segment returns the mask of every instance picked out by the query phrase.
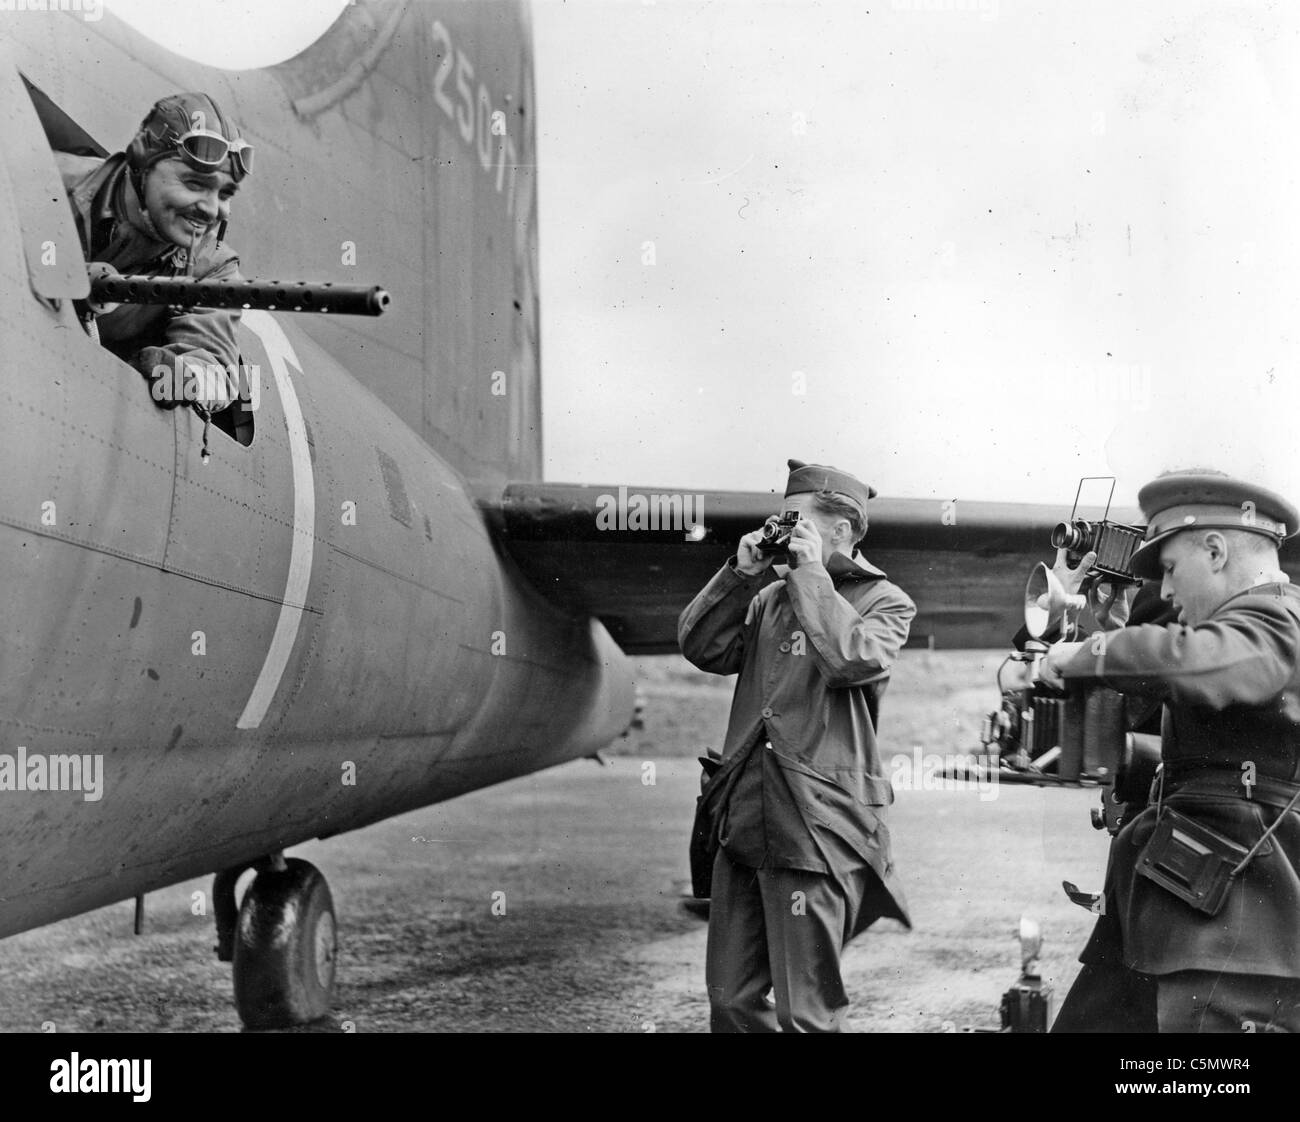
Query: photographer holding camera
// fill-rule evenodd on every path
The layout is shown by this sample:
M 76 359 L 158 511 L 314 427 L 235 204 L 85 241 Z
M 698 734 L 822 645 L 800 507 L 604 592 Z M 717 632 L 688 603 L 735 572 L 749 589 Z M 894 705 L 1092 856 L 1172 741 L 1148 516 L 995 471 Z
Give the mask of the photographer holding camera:
M 1149 522 L 1142 547 L 1131 558 L 1134 574 L 1161 583 L 1161 595 L 1180 610 L 1178 623 L 1144 624 L 1100 633 L 1085 643 L 1058 643 L 1039 668 L 1043 683 L 1061 689 L 1068 682 L 1097 682 L 1164 703 L 1160 773 L 1149 806 L 1122 828 L 1112 842 L 1102 912 L 1080 960 L 1084 963 L 1052 1031 L 1161 1032 L 1300 1031 L 1300 719 L 1300 595 L 1279 567 L 1279 544 L 1297 531 L 1297 510 L 1281 496 L 1221 474 L 1176 471 L 1144 486 L 1138 498 Z
M 895 884 L 884 810 L 894 795 L 879 758 L 875 737 L 879 703 L 916 611 L 911 599 L 854 550 L 867 531 L 866 503 L 876 492 L 845 472 L 791 460 L 783 510 L 793 515 L 743 536 L 737 551 L 679 617 L 678 638 L 684 656 L 703 671 L 738 676 L 721 763 L 706 786 L 699 816 L 714 852 L 706 972 L 713 1032 L 782 1031 L 843 1031 L 848 1007 L 839 964 L 844 945 L 883 915 L 911 926 L 902 892 Z M 779 580 L 771 565 L 788 555 L 789 573 Z

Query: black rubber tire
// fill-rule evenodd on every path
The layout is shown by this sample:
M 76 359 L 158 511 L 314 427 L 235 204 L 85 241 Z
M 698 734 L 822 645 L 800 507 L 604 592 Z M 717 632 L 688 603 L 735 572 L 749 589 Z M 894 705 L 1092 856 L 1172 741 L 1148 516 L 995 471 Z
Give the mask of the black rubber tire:
M 332 898 L 324 876 L 309 862 L 290 857 L 283 872 L 261 871 L 246 892 L 240 907 L 234 942 L 233 965 L 234 997 L 242 1022 L 249 1028 L 285 1028 L 317 1021 L 329 1011 L 334 989 L 337 940 Z

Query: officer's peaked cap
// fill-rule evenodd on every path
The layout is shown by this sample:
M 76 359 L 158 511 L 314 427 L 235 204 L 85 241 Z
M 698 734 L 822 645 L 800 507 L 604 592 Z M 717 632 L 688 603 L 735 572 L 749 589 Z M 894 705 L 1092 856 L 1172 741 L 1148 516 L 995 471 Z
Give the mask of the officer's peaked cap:
M 1300 513 L 1292 503 L 1271 490 L 1221 473 L 1198 469 L 1166 473 L 1144 486 L 1139 493 L 1139 503 L 1148 522 L 1144 543 L 1133 555 L 1131 563 L 1134 574 L 1147 579 L 1157 579 L 1161 576 L 1160 555 L 1162 542 L 1180 531 L 1194 529 L 1238 530 L 1266 535 L 1278 543 L 1300 530 Z

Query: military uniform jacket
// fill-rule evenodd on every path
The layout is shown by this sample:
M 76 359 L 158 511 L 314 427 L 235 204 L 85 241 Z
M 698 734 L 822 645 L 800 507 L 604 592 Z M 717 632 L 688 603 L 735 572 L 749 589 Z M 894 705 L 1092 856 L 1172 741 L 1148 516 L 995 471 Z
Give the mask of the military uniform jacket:
M 197 279 L 223 281 L 241 279 L 236 251 L 209 235 L 197 247 L 191 268 L 188 251 L 165 241 L 159 241 L 145 232 L 123 153 L 104 160 L 58 152 L 57 159 L 87 261 L 103 261 L 121 272 L 172 276 L 191 275 Z M 124 305 L 95 319 L 102 344 L 149 375 L 156 364 L 169 364 L 184 354 L 203 364 L 216 364 L 227 370 L 236 370 L 240 357 L 234 331 L 241 311 L 199 308 L 176 311 L 162 305 Z M 139 352 L 145 347 L 159 348 L 140 359 Z
M 1201 625 L 1138 626 L 1108 633 L 1100 655 L 1085 647 L 1061 670 L 1065 678 L 1100 680 L 1118 690 L 1156 696 L 1164 702 L 1162 745 L 1166 804 L 1249 847 L 1277 817 L 1300 777 L 1300 593 L 1288 584 L 1264 584 L 1229 598 Z M 1154 828 L 1158 811 L 1150 805 L 1121 830 L 1112 842 L 1106 888 L 1106 909 L 1081 959 L 1093 963 L 1119 957 L 1125 966 L 1154 975 L 1189 969 L 1300 978 L 1300 813 L 1292 811 L 1236 881 L 1221 911 L 1211 918 L 1135 872 Z M 1249 799 L 1242 781 L 1244 764 L 1251 764 L 1256 781 Z
M 750 578 L 736 572 L 734 556 L 683 611 L 677 629 L 683 655 L 701 670 L 721 674 L 739 673 L 720 766 L 709 784 L 715 818 L 725 826 L 727 800 L 751 751 L 771 753 L 763 765 L 778 767 L 785 785 L 775 805 L 785 809 L 781 818 L 765 822 L 766 835 L 776 852 L 794 855 L 780 864 L 815 869 L 817 865 L 798 858 L 824 858 L 831 874 L 843 872 L 845 854 L 873 868 L 881 886 L 868 892 L 854 935 L 883 914 L 910 924 L 903 895 L 895 880 L 884 810 L 893 800 L 893 788 L 883 773 L 875 736 L 879 700 L 916 610 L 911 599 L 870 564 L 835 554 L 829 564 L 796 567 L 782 580 L 770 570 Z

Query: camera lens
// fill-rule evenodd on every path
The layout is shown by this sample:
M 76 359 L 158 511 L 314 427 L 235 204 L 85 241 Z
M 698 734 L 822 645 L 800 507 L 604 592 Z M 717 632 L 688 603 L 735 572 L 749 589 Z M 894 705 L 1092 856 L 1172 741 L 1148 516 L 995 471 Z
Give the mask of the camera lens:
M 1067 522 L 1059 523 L 1053 530 L 1051 536 L 1051 543 L 1054 548 L 1065 548 L 1072 551 L 1079 551 L 1083 548 L 1089 537 L 1089 525 L 1081 520 L 1072 524 Z

